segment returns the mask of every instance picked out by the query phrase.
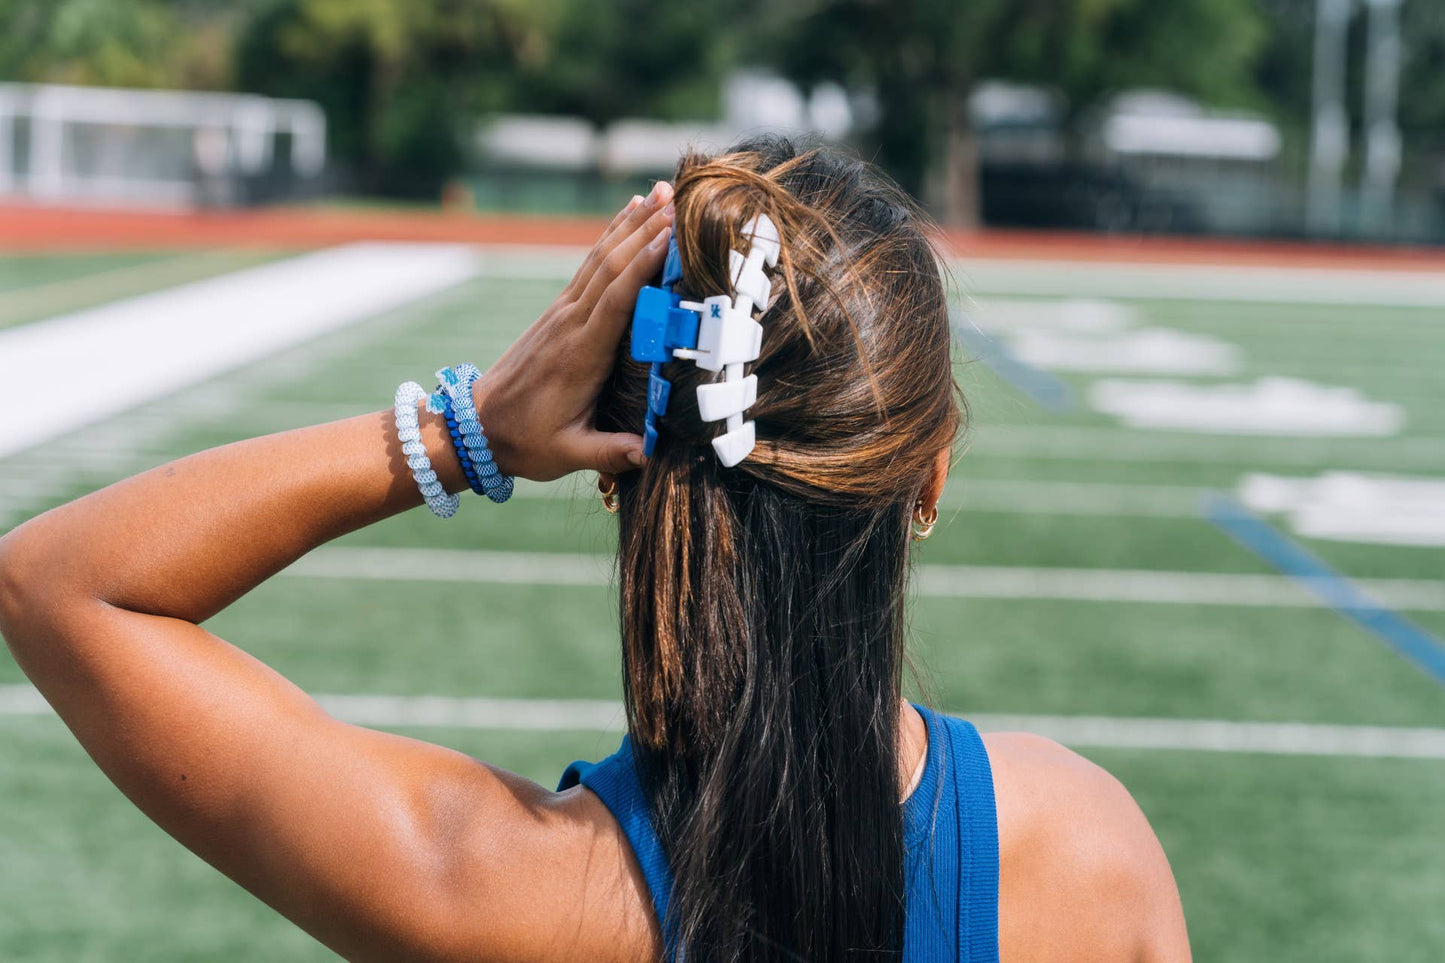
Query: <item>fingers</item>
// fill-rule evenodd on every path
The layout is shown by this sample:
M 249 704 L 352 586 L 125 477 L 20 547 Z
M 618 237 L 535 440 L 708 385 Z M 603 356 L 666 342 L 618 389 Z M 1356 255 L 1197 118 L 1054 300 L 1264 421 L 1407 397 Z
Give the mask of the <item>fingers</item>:
M 644 196 L 635 194 L 626 205 L 613 217 L 600 237 L 598 243 L 606 239 L 623 220 L 644 201 Z
M 576 298 L 589 288 L 597 272 L 615 248 L 670 202 L 672 195 L 671 185 L 665 181 L 658 181 L 647 196 L 636 203 L 631 203 L 617 215 L 599 240 L 593 247 L 567 287 L 568 292 Z
M 674 212 L 670 204 L 641 223 L 636 230 L 613 246 L 598 265 L 586 287 L 574 303 L 584 324 L 594 312 L 599 301 L 612 283 L 629 270 L 637 256 L 672 223 Z M 654 275 L 662 263 L 659 259 L 654 266 Z
M 617 474 L 628 472 L 641 466 L 645 460 L 643 453 L 643 438 L 636 434 L 581 430 L 567 437 L 568 461 L 581 469 Z
M 641 287 L 658 274 L 666 257 L 671 230 L 666 226 L 639 251 L 607 286 L 586 324 L 585 335 L 588 342 L 610 354 L 616 347 L 631 320 Z
M 644 200 L 643 195 L 635 195 L 612 219 L 601 234 L 592 249 L 569 281 L 564 291 L 564 295 L 573 297 L 584 288 L 595 266 L 593 255 L 597 247 L 604 245 L 616 229 Z

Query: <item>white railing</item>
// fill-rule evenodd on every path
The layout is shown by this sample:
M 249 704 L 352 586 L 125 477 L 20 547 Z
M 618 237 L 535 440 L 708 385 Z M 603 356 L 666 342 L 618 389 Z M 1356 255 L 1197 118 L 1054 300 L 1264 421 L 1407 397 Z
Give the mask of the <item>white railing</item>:
M 279 138 L 289 138 L 289 172 L 302 179 L 319 175 L 326 164 L 326 118 L 320 107 L 311 101 L 277 99 L 247 94 L 125 89 L 0 83 L 0 193 L 48 202 L 67 201 L 188 205 L 201 201 L 207 180 L 213 185 L 264 175 L 273 168 Z

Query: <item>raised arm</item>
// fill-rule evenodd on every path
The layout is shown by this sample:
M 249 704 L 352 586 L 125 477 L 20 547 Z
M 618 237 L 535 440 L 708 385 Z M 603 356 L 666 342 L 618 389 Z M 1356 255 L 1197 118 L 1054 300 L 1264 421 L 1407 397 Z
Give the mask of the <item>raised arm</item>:
M 444 958 L 476 951 L 480 938 L 499 951 L 519 938 L 519 914 L 506 912 L 497 871 L 477 856 L 506 857 L 544 818 L 545 798 L 526 784 L 439 747 L 340 724 L 275 672 L 198 625 L 309 550 L 331 539 L 422 503 L 387 411 L 228 445 L 165 465 L 35 518 L 0 539 L 0 629 L 19 664 L 114 783 L 167 832 L 333 948 L 354 959 Z M 583 468 L 622 472 L 640 458 L 641 438 L 593 430 L 594 400 L 613 363 L 637 290 L 661 265 L 670 218 L 670 189 L 665 184 L 618 215 L 557 301 L 476 385 L 475 398 L 500 468 L 510 474 L 546 480 Z M 466 488 L 443 421 L 421 410 L 428 455 L 449 491 Z

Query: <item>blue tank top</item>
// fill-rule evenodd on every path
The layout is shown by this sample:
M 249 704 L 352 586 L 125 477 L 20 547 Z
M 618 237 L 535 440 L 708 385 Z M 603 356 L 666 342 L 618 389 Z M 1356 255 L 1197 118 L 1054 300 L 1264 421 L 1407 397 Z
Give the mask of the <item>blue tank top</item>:
M 953 961 L 960 963 L 997 963 L 998 842 L 993 783 L 988 757 L 977 730 L 968 722 L 934 713 L 921 706 L 917 707 L 927 726 L 929 743 L 921 781 L 903 805 L 905 850 L 906 918 L 902 960 L 906 963 Z M 562 776 L 559 792 L 583 784 L 603 801 L 624 831 L 643 872 L 658 919 L 667 921 L 672 877 L 635 770 L 630 740 L 625 737 L 618 752 L 598 763 L 573 763 Z

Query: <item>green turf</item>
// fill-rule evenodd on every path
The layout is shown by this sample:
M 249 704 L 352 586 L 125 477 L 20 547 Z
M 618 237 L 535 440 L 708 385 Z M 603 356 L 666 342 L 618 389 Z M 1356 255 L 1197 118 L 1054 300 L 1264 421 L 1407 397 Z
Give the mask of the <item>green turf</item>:
M 1361 308 L 1338 306 L 1240 305 L 1180 302 L 1136 302 L 1142 324 L 1165 326 L 1217 338 L 1242 349 L 1244 366 L 1238 377 L 1246 380 L 1274 376 L 1292 376 L 1334 386 L 1357 388 L 1372 400 L 1397 402 L 1406 409 L 1408 435 L 1435 437 L 1445 434 L 1445 384 L 1437 375 L 1445 361 L 1445 326 L 1439 325 L 1439 310 L 1412 308 L 1371 308 L 1364 323 Z M 1040 424 L 1042 412 L 1024 402 L 1009 405 L 989 398 L 975 407 L 989 424 Z M 1113 424 L 1110 418 L 1077 408 L 1065 414 L 1063 423 L 1087 425 Z M 1063 372 L 1059 378 L 1082 393 L 1092 378 Z M 989 373 L 960 373 L 965 388 L 986 384 Z M 1233 378 L 1185 377 L 1187 381 L 1200 384 L 1237 380 Z M 1206 437 L 1203 444 L 1216 445 Z
M 1129 430 L 1086 410 L 1048 413 L 975 361 L 957 366 L 976 428 L 952 480 L 942 525 L 917 555 L 920 563 L 1264 574 L 1272 570 L 1196 514 L 1193 499 L 1204 488 L 1231 492 L 1250 471 L 1305 477 L 1336 468 L 1445 476 L 1445 332 L 1438 310 L 1137 300 L 1143 323 L 1211 335 L 1241 346 L 1247 378 L 1286 374 L 1360 390 L 1406 407 L 1406 434 L 1388 439 L 1277 439 Z M 1445 894 L 1445 763 L 1152 751 L 1088 750 L 1131 788 L 1155 826 L 1176 868 L 1199 960 L 1433 960 L 1445 939 L 1436 905 Z M 915 600 L 910 637 L 922 690 L 948 711 L 1445 727 L 1445 690 L 1367 631 L 1327 609 L 923 597 Z M 0 960 L 26 963 L 116 960 L 325 959 L 332 957 L 162 835 L 127 805 L 54 719 L 0 718 Z M 614 588 L 434 584 L 281 576 L 208 624 L 314 692 L 618 699 L 619 678 Z M 242 402 L 232 410 L 189 409 L 186 398 L 153 404 L 134 425 L 124 416 L 92 433 L 115 444 L 119 459 L 54 477 L 54 490 L 27 504 L 36 511 L 129 472 L 205 446 L 385 406 L 395 385 L 467 357 L 485 365 L 548 303 L 557 282 L 483 279 L 216 380 L 216 386 Z M 582 477 L 545 492 L 531 485 L 502 509 L 470 499 L 459 517 L 443 524 L 419 509 L 344 539 L 351 546 L 606 554 L 615 528 Z M 166 260 L 54 259 L 0 264 L 0 325 L 15 297 L 31 298 L 21 322 L 102 300 L 139 292 L 104 285 L 162 274 Z M 610 753 L 614 734 L 414 731 L 549 784 L 568 761 Z M 1445 580 L 1445 549 L 1299 541 L 1350 577 Z M 1052 488 L 1051 507 L 1032 507 L 1027 484 L 1078 485 L 1081 500 L 1100 487 L 1152 486 L 1168 518 L 1121 493 L 1110 511 L 1070 510 L 1069 489 Z M 229 251 L 177 258 L 181 265 L 239 266 Z M 1445 637 L 1445 612 L 1408 615 L 1436 638 Z M 0 486 L 31 476 L 20 459 L 0 460 Z M 0 684 L 22 678 L 9 657 L 0 657 Z M 1091 380 L 1064 375 L 1082 399 Z M 146 427 L 175 414 L 166 431 Z
M 1445 720 L 1445 690 L 1372 636 L 1330 611 L 1079 602 L 923 599 L 918 604 L 914 620 L 914 654 L 922 663 L 927 688 L 940 693 L 940 705 L 959 711 L 978 711 L 1434 726 Z
M 0 259 L 0 328 L 21 324 L 209 277 L 273 260 L 283 253 L 266 249 L 238 249 L 232 250 L 146 254 L 114 254 L 34 256 L 8 256 Z
M 1438 960 L 1445 941 L 1445 919 L 1438 910 L 1445 891 L 1445 765 L 1437 762 L 1092 750 L 1086 753 L 1128 784 L 1157 831 L 1176 871 L 1196 959 L 1314 963 L 1380 960 L 1425 963 Z
M 175 256 L 168 252 L 140 252 L 134 253 L 57 254 L 25 254 L 7 253 L 0 257 L 0 293 L 7 293 L 41 285 L 52 284 L 156 262 Z

